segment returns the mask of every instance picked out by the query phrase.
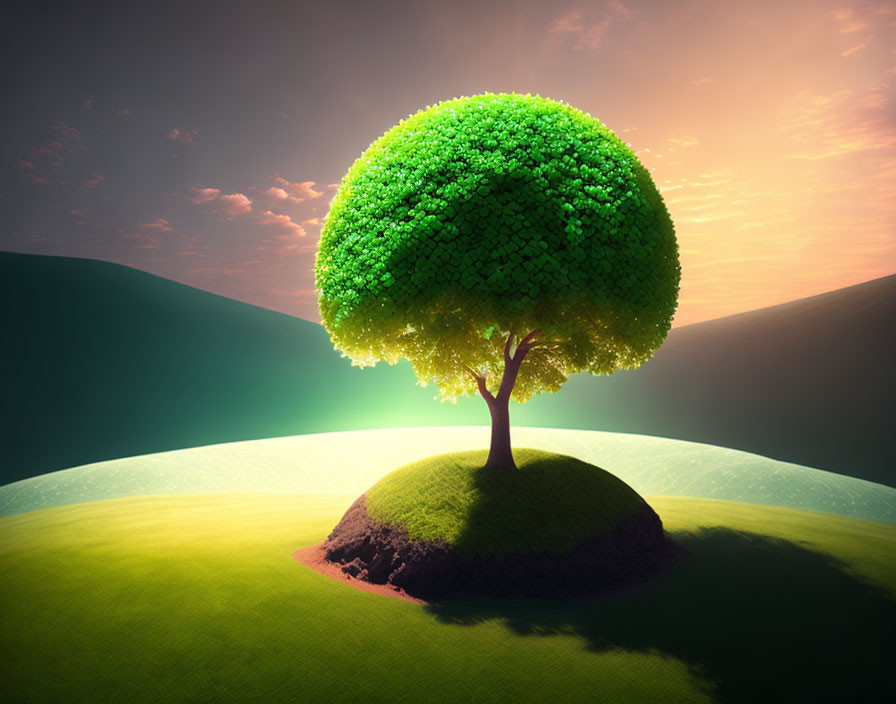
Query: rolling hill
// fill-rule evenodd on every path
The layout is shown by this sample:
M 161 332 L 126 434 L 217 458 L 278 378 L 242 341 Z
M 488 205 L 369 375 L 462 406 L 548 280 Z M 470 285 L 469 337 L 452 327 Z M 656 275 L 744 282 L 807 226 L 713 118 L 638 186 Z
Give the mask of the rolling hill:
M 489 420 L 481 398 L 464 398 L 455 405 L 433 402 L 431 389 L 419 387 L 408 363 L 358 370 L 337 353 L 320 325 L 202 291 L 124 266 L 86 259 L 0 253 L 0 294 L 4 299 L 2 361 L 4 378 L 1 482 L 6 483 L 59 469 L 111 459 L 217 443 L 338 430 L 481 424 Z M 809 299 L 674 330 L 656 356 L 639 370 L 605 377 L 574 376 L 557 395 L 543 395 L 511 409 L 513 425 L 593 429 L 671 437 L 725 446 L 891 485 L 896 484 L 889 404 L 896 390 L 896 373 L 890 360 L 896 355 L 896 275 Z

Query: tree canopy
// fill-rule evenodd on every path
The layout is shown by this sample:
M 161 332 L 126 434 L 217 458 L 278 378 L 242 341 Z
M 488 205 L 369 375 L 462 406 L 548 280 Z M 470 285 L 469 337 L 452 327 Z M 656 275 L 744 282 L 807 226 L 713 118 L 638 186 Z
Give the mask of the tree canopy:
M 663 343 L 676 307 L 680 272 L 673 224 L 656 186 L 630 148 L 597 119 L 567 104 L 532 95 L 486 94 L 444 101 L 408 117 L 371 144 L 348 170 L 334 198 L 322 230 L 315 266 L 320 314 L 335 346 L 360 366 L 408 358 L 420 382 L 435 382 L 444 400 L 477 391 L 476 375 L 499 381 L 505 360 L 505 337 L 540 331 L 519 371 L 512 398 L 524 402 L 540 391 L 557 391 L 570 374 L 581 371 L 602 374 L 641 365 Z

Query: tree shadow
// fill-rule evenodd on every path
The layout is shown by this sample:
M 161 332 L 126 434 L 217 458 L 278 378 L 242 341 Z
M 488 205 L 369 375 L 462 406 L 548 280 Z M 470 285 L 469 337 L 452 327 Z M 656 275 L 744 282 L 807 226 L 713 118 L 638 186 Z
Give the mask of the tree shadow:
M 719 702 L 861 702 L 896 701 L 892 667 L 895 661 L 896 604 L 887 592 L 862 580 L 836 559 L 786 540 L 722 528 L 707 528 L 694 533 L 675 534 L 674 539 L 690 556 L 658 578 L 622 593 L 582 599 L 498 598 L 454 598 L 426 607 L 440 622 L 469 625 L 500 618 L 512 631 L 522 635 L 573 633 L 585 638 L 591 651 L 619 649 L 645 653 L 658 651 L 686 662 L 694 675 L 709 685 Z

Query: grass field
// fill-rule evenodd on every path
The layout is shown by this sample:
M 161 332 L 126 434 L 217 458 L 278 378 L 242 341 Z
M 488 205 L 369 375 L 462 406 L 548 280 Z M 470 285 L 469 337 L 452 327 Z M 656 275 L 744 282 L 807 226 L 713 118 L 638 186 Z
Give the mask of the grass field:
M 424 606 L 350 589 L 294 562 L 291 552 L 322 540 L 356 496 L 300 496 L 255 494 L 124 498 L 41 510 L 0 519 L 0 652 L 0 691 L 9 702 L 638 702 L 873 701 L 896 694 L 890 671 L 894 656 L 896 527 L 818 513 L 713 500 L 647 497 L 675 539 L 690 552 L 690 558 L 657 580 L 633 592 L 597 600 L 477 599 Z
M 339 494 L 359 496 L 387 473 L 404 464 L 436 454 L 489 447 L 490 427 L 447 427 L 394 429 L 313 434 L 207 446 L 97 463 L 27 479 L 0 487 L 0 516 L 55 506 L 127 496 L 228 493 Z M 740 451 L 703 444 L 639 435 L 563 429 L 513 427 L 514 448 L 533 448 L 569 455 L 612 472 L 642 495 L 693 496 L 823 511 L 869 520 L 896 523 L 896 489 L 850 477 L 778 461 Z

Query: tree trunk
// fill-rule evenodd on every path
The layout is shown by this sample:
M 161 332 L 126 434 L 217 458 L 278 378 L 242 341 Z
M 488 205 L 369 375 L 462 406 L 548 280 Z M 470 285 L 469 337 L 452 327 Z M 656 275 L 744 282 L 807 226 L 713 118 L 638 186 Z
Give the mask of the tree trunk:
M 509 406 L 509 398 L 501 400 L 496 399 L 488 405 L 492 421 L 490 450 L 486 464 L 488 468 L 512 470 L 517 470 L 512 454 L 510 439 Z
M 486 467 L 512 471 L 517 469 L 512 454 L 510 439 L 509 400 L 522 362 L 534 342 L 542 335 L 537 329 L 522 339 L 513 355 L 509 354 L 515 334 L 510 333 L 505 344 L 504 355 L 505 364 L 499 389 L 494 396 L 487 388 L 485 378 L 473 370 L 468 370 L 477 382 L 481 394 L 488 406 L 492 422 L 491 445 Z

